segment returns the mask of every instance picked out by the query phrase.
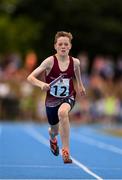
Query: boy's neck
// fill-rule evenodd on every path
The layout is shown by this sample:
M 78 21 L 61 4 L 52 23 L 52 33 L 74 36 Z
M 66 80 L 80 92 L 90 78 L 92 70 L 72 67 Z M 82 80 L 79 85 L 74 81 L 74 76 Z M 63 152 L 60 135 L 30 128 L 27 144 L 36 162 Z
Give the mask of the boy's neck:
M 69 56 L 68 55 L 66 56 L 61 56 L 57 54 L 56 55 L 57 59 L 61 61 L 66 61 L 67 60 Z

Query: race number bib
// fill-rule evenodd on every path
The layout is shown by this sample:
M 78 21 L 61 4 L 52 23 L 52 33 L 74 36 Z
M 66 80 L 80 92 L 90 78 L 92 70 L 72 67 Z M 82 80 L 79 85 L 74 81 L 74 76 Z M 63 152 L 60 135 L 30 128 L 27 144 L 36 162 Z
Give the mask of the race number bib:
M 50 90 L 50 94 L 56 97 L 61 97 L 59 98 L 64 97 L 70 96 L 69 95 L 69 79 L 67 78 L 60 80 L 57 82 L 52 86 L 51 86 Z

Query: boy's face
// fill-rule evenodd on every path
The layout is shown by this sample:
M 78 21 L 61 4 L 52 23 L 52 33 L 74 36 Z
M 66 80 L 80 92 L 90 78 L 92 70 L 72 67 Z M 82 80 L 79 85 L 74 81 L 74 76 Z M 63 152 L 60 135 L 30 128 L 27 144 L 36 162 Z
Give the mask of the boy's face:
M 57 41 L 54 46 L 56 51 L 57 51 L 57 55 L 58 54 L 61 56 L 67 56 L 68 55 L 71 48 L 71 44 L 69 38 L 67 37 L 59 37 L 57 40 Z

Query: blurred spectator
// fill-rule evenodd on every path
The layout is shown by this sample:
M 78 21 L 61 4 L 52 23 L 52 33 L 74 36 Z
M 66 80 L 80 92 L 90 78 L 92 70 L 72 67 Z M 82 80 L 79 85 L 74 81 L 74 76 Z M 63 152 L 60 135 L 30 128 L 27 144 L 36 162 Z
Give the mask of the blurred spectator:
M 107 80 L 113 80 L 114 74 L 114 63 L 113 59 L 110 55 L 106 56 L 100 55 L 98 56 L 96 56 L 93 63 L 92 69 L 92 73 L 96 74 L 100 74 L 99 75 Z
M 16 96 L 11 89 L 10 84 L 6 82 L 1 82 L 0 85 L 0 118 L 3 119 L 8 119 L 6 120 L 14 119 L 18 119 L 19 115 L 19 100 Z
M 88 67 L 89 69 L 89 60 L 87 52 L 83 51 L 84 52 L 80 52 L 77 57 L 78 57 L 78 58 L 80 61 L 81 75 L 82 80 L 84 85 L 87 86 L 88 86 L 89 82 Z
M 36 110 L 37 115 L 37 119 L 42 122 L 46 122 L 47 121 L 46 114 L 45 103 L 44 98 L 45 100 L 46 94 L 43 92 L 42 92 L 39 97 L 41 97 L 37 99 L 37 112 Z
M 20 55 L 17 53 L 9 53 L 11 54 L 6 54 L 1 61 L 1 75 L 0 77 L 3 81 L 3 79 L 6 80 L 13 79 L 14 81 L 15 77 L 15 76 L 21 66 L 22 61 Z
M 122 55 L 119 55 L 119 58 L 118 56 L 115 68 L 115 78 L 118 82 L 120 80 L 121 82 L 122 78 Z
M 93 59 L 93 63 L 91 68 L 92 68 L 91 72 L 92 74 L 96 74 L 100 75 L 103 70 L 105 66 L 105 59 L 103 55 L 95 55 L 97 56 Z
M 19 70 L 17 75 L 17 79 L 22 81 L 25 80 L 25 82 L 28 75 L 29 73 L 30 75 L 30 71 L 31 72 L 36 68 L 37 64 L 37 56 L 35 52 L 33 51 L 31 51 L 27 53 L 25 57 L 25 61 L 23 62 L 25 62 L 23 67 Z

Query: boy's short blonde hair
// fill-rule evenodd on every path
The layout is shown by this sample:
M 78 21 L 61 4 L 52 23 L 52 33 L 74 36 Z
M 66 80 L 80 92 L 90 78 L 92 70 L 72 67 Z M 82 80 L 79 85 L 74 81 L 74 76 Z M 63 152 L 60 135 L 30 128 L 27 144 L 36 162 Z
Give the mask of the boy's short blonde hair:
M 69 32 L 64 31 L 60 31 L 56 33 L 54 41 L 54 44 L 56 44 L 58 38 L 61 37 L 68 37 L 70 41 L 70 44 L 73 38 L 72 34 Z

